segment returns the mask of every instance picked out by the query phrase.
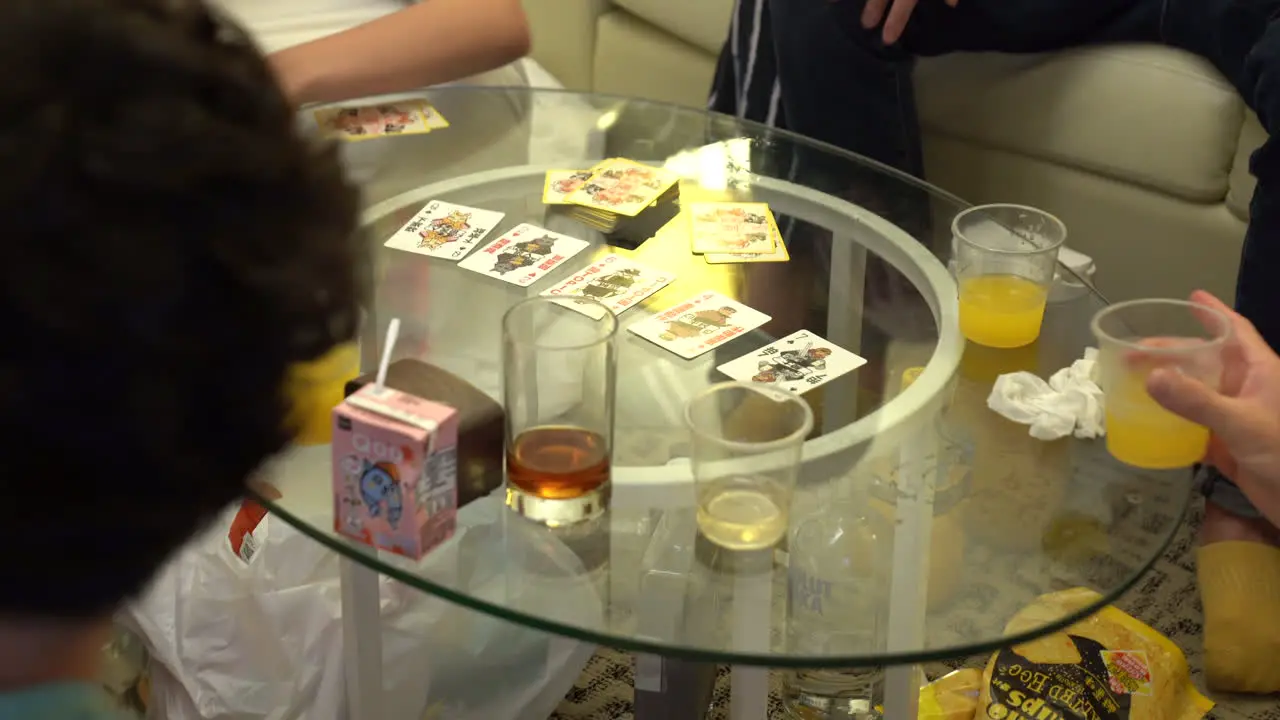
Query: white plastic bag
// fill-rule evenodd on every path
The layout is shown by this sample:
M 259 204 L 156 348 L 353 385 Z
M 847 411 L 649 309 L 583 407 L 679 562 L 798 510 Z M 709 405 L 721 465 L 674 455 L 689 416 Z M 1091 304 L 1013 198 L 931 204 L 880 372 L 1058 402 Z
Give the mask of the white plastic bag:
M 246 560 L 232 552 L 227 533 L 236 512 L 232 512 L 172 560 L 143 597 L 129 607 L 119 619 L 146 640 L 153 664 L 148 716 L 168 720 L 291 720 L 347 720 L 337 555 L 275 518 L 264 518 L 245 547 Z M 438 599 L 381 577 L 384 708 L 386 720 L 542 720 L 548 717 L 579 675 L 595 646 L 530 630 Z M 473 542 L 494 529 L 500 504 L 492 496 L 463 509 L 456 537 L 422 562 L 439 564 L 443 572 L 482 572 L 497 559 L 476 556 L 474 552 L 493 552 L 494 542 Z M 596 599 L 571 593 L 558 598 L 568 612 L 600 613 Z M 473 577 L 469 587 L 485 588 L 485 577 Z M 505 588 L 501 577 L 493 577 L 495 595 Z

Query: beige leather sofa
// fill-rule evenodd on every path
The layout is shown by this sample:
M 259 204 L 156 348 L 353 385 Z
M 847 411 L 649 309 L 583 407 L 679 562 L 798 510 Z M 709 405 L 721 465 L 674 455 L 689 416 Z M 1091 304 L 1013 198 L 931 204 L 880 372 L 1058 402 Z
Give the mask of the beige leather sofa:
M 929 180 L 972 202 L 1012 201 L 1034 205 L 1056 212 L 1069 225 L 1069 245 L 1096 258 L 1098 285 L 1113 299 L 1149 296 L 1182 296 L 1197 286 L 1231 297 L 1253 183 L 1247 168 L 1248 155 L 1264 138 L 1263 130 L 1226 80 L 1198 58 L 1159 47 L 1119 46 L 1040 56 L 961 55 L 920 63 L 917 85 Z M 525 0 L 533 31 L 534 57 L 569 87 L 703 106 L 717 52 L 725 36 L 733 0 Z

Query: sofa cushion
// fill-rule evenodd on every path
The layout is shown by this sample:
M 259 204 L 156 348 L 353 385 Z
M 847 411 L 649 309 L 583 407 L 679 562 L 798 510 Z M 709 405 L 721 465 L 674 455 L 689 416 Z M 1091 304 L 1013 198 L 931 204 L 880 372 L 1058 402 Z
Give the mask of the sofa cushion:
M 916 89 L 922 125 L 932 132 L 1064 164 L 1150 187 L 1193 201 L 1221 201 L 1227 196 L 1228 180 L 1240 141 L 1244 107 L 1235 90 L 1208 64 L 1188 54 L 1156 45 L 1091 48 L 1043 56 L 1010 56 L 991 54 L 956 55 L 922 61 L 918 67 Z
M 683 40 L 708 52 L 718 54 L 727 36 L 734 0 L 613 0 L 614 4 Z
M 1246 110 L 1244 122 L 1242 126 L 1233 167 L 1230 174 L 1228 194 L 1226 200 L 1227 207 L 1235 216 L 1247 221 L 1249 213 L 1249 205 L 1257 182 L 1249 170 L 1249 159 L 1253 151 L 1266 141 L 1267 134 L 1254 112 Z

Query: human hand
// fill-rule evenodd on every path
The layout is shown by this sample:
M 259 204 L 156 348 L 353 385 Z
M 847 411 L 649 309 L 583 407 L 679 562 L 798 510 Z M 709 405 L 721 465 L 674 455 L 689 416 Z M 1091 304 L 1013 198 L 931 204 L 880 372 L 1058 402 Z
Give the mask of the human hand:
M 1210 429 L 1212 436 L 1206 460 L 1235 482 L 1263 514 L 1274 524 L 1280 525 L 1280 359 L 1250 323 L 1208 292 L 1196 291 L 1190 299 L 1226 314 L 1231 321 L 1232 333 L 1222 351 L 1223 372 L 1220 389 L 1216 392 L 1200 382 L 1173 370 L 1157 369 L 1148 376 L 1147 389 L 1156 401 L 1171 411 Z
M 869 30 L 883 22 L 882 38 L 886 45 L 891 45 L 900 39 L 919 0 L 867 0 L 861 18 L 862 26 Z M 946 5 L 955 8 L 959 0 L 942 0 Z M 937 0 L 924 0 L 930 2 Z

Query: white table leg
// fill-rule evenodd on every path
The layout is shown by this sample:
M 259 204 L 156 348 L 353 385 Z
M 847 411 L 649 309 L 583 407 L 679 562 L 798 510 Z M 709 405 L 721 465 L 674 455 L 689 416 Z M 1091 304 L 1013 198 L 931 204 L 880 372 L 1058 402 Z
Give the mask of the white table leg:
M 384 717 L 381 702 L 383 695 L 379 580 L 378 573 L 344 556 L 339 559 L 342 603 L 342 632 L 348 720 L 367 720 Z
M 772 585 L 772 572 L 765 572 L 742 575 L 734 579 L 734 591 L 732 627 L 734 649 L 764 655 L 769 651 L 771 641 Z M 730 720 L 767 720 L 769 682 L 767 668 L 740 666 L 732 666 L 731 673 Z
M 826 338 L 835 344 L 856 354 L 860 354 L 863 319 L 867 253 L 865 247 L 849 237 L 833 236 L 831 247 L 831 264 L 828 282 L 828 315 Z M 853 423 L 858 417 L 857 396 L 855 391 L 846 402 L 828 404 L 823 406 L 823 433 L 829 433 Z
M 925 627 L 927 608 L 927 588 L 936 472 L 929 465 L 936 462 L 937 439 L 930 422 L 913 434 L 900 451 L 899 486 L 891 572 L 887 642 L 889 651 L 916 650 L 925 647 Z M 884 702 L 885 720 L 915 720 L 918 716 L 918 700 L 920 685 L 919 665 L 889 667 L 886 672 Z

